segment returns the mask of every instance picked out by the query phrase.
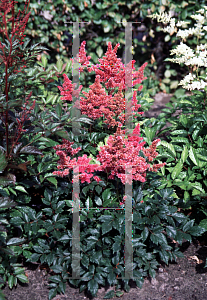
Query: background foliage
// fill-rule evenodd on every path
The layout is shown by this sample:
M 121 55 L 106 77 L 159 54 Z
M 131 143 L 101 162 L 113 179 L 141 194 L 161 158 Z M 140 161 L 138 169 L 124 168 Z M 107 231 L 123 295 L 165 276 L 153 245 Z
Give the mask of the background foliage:
M 73 24 L 67 23 L 78 21 L 88 23 L 80 23 L 80 44 L 85 39 L 87 54 L 91 56 L 91 60 L 93 64 L 97 64 L 100 57 L 106 52 L 108 41 L 112 41 L 113 45 L 121 43 L 117 53 L 124 60 L 125 32 L 124 21 L 133 22 L 142 22 L 139 24 L 133 23 L 133 39 L 134 53 L 133 57 L 136 61 L 135 67 L 141 66 L 146 60 L 148 64 L 146 75 L 148 78 L 145 83 L 145 87 L 153 97 L 157 91 L 163 91 L 167 93 L 173 93 L 177 87 L 178 83 L 188 70 L 184 67 L 179 67 L 175 64 L 168 62 L 164 62 L 164 59 L 170 56 L 170 50 L 175 48 L 177 41 L 174 35 L 170 35 L 159 30 L 164 25 L 148 18 L 148 14 L 172 11 L 177 19 L 192 22 L 190 15 L 200 8 L 201 4 L 205 4 L 205 0 L 191 1 L 159 0 L 137 1 L 104 1 L 88 0 L 72 1 L 64 0 L 50 1 L 46 4 L 41 1 L 30 0 L 31 16 L 26 28 L 26 33 L 33 43 L 40 43 L 49 49 L 48 56 L 49 64 L 54 63 L 60 58 L 65 64 L 72 55 L 72 42 Z M 22 9 L 24 0 L 19 0 L 18 6 Z M 196 44 L 196 40 L 192 40 L 192 45 Z M 205 35 L 202 39 L 206 39 Z

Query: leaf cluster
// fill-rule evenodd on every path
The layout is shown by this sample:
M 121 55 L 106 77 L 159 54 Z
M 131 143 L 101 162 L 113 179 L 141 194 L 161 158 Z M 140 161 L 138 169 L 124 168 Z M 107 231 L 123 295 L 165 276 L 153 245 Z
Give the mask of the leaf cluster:
M 207 222 L 206 217 L 207 213 L 206 208 L 207 180 L 206 181 L 207 171 L 207 138 L 206 134 L 207 130 L 206 97 L 206 92 L 195 91 L 190 95 L 185 95 L 172 98 L 167 105 L 169 108 L 161 110 L 164 111 L 159 115 L 157 119 L 151 119 L 145 122 L 146 126 L 143 130 L 146 134 L 146 141 L 148 142 L 155 137 L 167 132 L 166 141 L 161 141 L 158 147 L 159 154 L 157 157 L 158 161 L 166 161 L 167 165 L 164 166 L 159 174 L 163 176 L 161 188 L 172 188 L 174 189 L 178 199 L 184 199 L 184 204 L 183 209 L 188 209 L 192 214 L 192 219 L 195 218 L 196 222 L 206 229 Z M 173 125 L 163 130 L 164 124 L 166 119 Z M 177 110 L 182 111 L 182 114 L 173 116 Z

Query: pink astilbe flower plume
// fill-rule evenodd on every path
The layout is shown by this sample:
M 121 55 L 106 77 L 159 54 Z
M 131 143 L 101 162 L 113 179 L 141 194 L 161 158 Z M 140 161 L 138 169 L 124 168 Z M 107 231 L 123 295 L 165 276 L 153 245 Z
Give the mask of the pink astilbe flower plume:
M 143 149 L 145 142 L 139 143 L 144 138 L 137 136 L 140 134 L 139 123 L 133 131 L 132 136 L 127 139 L 119 135 L 125 132 L 118 127 L 114 137 L 110 136 L 107 143 L 104 147 L 100 147 L 101 150 L 96 158 L 101 162 L 102 166 L 101 167 L 103 171 L 112 172 L 108 179 L 114 179 L 114 175 L 121 179 L 122 183 L 125 184 L 125 171 L 124 166 L 132 166 L 132 179 L 140 181 L 145 183 L 146 172 L 148 169 L 157 168 L 164 166 L 165 164 L 154 165 L 153 167 L 146 163 L 145 158 L 139 156 L 139 151 L 142 150 L 146 156 L 151 158 L 152 155 L 155 158 L 159 153 L 154 152 L 155 147 L 159 140 L 154 141 L 152 146 L 147 149 Z
M 61 97 L 61 100 L 72 101 L 72 96 L 78 97 L 79 94 L 83 86 L 81 85 L 79 86 L 79 90 L 76 90 L 74 89 L 75 83 L 73 85 L 70 79 L 68 78 L 66 74 L 63 74 L 64 80 L 63 87 L 59 86 L 58 87 L 61 92 L 61 95 L 65 97 Z
M 95 70 L 96 74 L 96 75 L 100 75 L 100 82 L 104 82 L 107 89 L 113 88 L 119 86 L 120 82 L 123 78 L 123 76 L 121 77 L 120 71 L 125 69 L 124 68 L 124 64 L 122 63 L 120 58 L 117 58 L 116 52 L 120 44 L 118 43 L 112 51 L 112 45 L 110 41 L 108 44 L 108 49 L 105 57 L 104 55 L 102 59 L 99 59 L 100 65 L 96 65 L 88 68 L 89 73 Z M 110 81 L 107 83 L 108 79 Z
M 81 65 L 80 70 L 79 68 L 80 72 L 83 72 L 85 66 L 86 68 L 90 63 L 91 56 L 86 56 L 85 47 L 86 43 L 84 40 L 81 44 L 79 52 L 79 55 L 76 56 L 76 61 L 80 63 Z M 74 63 L 74 59 L 73 58 L 69 60 L 73 61 L 71 62 Z
M 87 158 L 87 157 L 84 153 L 83 157 L 78 157 L 78 159 L 75 158 L 71 159 L 68 155 L 67 157 L 67 152 L 72 156 L 78 153 L 81 149 L 81 147 L 74 149 L 70 146 L 74 144 L 75 143 L 69 141 L 65 139 L 63 139 L 63 143 L 64 144 L 53 147 L 54 150 L 57 150 L 56 153 L 60 158 L 59 163 L 58 161 L 59 165 L 56 167 L 60 170 L 61 169 L 65 169 L 62 171 L 54 171 L 53 174 L 56 175 L 63 177 L 68 175 L 70 169 L 73 169 L 73 166 L 79 166 L 79 172 L 81 172 L 80 178 L 82 183 L 86 181 L 90 183 L 90 179 L 93 175 L 89 173 L 91 173 L 98 169 L 99 165 L 94 164 L 89 164 L 92 158 Z M 97 182 L 101 180 L 96 176 L 94 178 Z M 76 182 L 78 176 L 74 176 Z M 59 149 L 64 149 L 67 151 L 61 150 Z M 77 171 L 77 168 L 74 170 Z M 84 172 L 87 171 L 88 173 Z
M 116 54 L 119 44 L 117 44 L 113 50 L 110 42 L 105 56 L 99 60 L 100 64 L 87 68 L 88 72 L 96 71 L 96 76 L 94 84 L 90 85 L 89 92 L 82 91 L 84 97 L 80 97 L 80 104 L 81 113 L 86 115 L 94 120 L 104 116 L 104 123 L 108 124 L 108 128 L 117 126 L 116 133 L 108 137 L 107 145 L 100 147 L 100 151 L 96 158 L 100 164 L 89 164 L 92 158 L 88 158 L 85 154 L 81 157 L 71 159 L 66 152 L 60 149 L 66 149 L 72 156 L 78 152 L 80 148 L 74 149 L 71 148 L 71 143 L 63 139 L 63 145 L 54 146 L 54 148 L 60 157 L 58 168 L 64 171 L 56 171 L 52 173 L 63 177 L 68 175 L 73 166 L 79 166 L 81 184 L 86 181 L 89 183 L 92 178 L 98 182 L 101 180 L 97 175 L 93 177 L 92 172 L 97 171 L 111 173 L 108 178 L 113 179 L 117 176 L 124 185 L 127 181 L 132 185 L 132 180 L 146 182 L 147 171 L 156 171 L 167 163 L 150 165 L 147 161 L 151 162 L 157 157 L 156 147 L 159 139 L 155 140 L 148 148 L 144 148 L 145 142 L 140 135 L 140 126 L 139 124 L 134 128 L 133 133 L 128 135 L 125 139 L 125 130 L 121 130 L 126 118 L 135 115 L 135 110 L 140 116 L 144 112 L 137 112 L 141 105 L 137 103 L 137 90 L 133 92 L 132 105 L 126 104 L 123 92 L 123 90 L 130 86 L 130 81 L 125 83 L 125 67 Z M 147 63 L 143 64 L 138 71 L 135 71 L 134 65 L 135 61 L 133 59 L 126 67 L 126 78 L 130 77 L 130 72 L 132 72 L 131 79 L 132 86 L 139 84 L 145 79 L 144 72 Z M 62 100 L 72 101 L 72 95 L 74 91 L 72 83 L 64 73 L 64 80 L 63 88 L 59 87 L 62 96 Z M 88 66 L 90 57 L 86 57 L 85 48 L 85 42 L 83 42 L 79 53 L 80 63 L 84 66 Z M 131 180 L 126 181 L 126 170 L 130 167 L 132 170 Z M 141 150 L 146 158 L 138 156 Z M 118 91 L 113 96 L 113 93 L 118 86 Z M 143 87 L 142 85 L 138 89 L 139 92 Z M 75 176 L 75 182 L 79 177 Z
M 102 59 L 99 59 L 100 64 L 91 67 L 87 67 L 89 72 L 95 71 L 96 75 L 100 75 L 100 82 L 104 82 L 107 89 L 111 89 L 119 86 L 119 85 L 122 80 L 124 81 L 123 89 L 125 89 L 125 65 L 122 63 L 120 58 L 117 58 L 116 52 L 120 44 L 118 43 L 112 51 L 112 45 L 110 41 L 108 44 L 108 49 L 105 57 L 104 55 Z M 127 64 L 126 71 L 126 78 L 130 77 L 130 73 L 129 73 L 132 69 L 132 80 L 136 78 L 138 78 L 132 82 L 132 87 L 137 84 L 139 84 L 144 80 L 148 78 L 143 75 L 144 70 L 147 65 L 147 63 L 143 64 L 138 71 L 135 71 L 135 67 L 134 66 L 135 60 L 133 60 Z M 142 89 L 142 85 L 139 89 L 140 90 Z
M 77 104 L 80 108 L 82 113 L 95 120 L 101 117 L 105 118 L 104 123 L 108 124 L 108 128 L 118 126 L 118 122 L 124 123 L 126 118 L 127 118 L 131 115 L 142 114 L 145 112 L 137 112 L 141 105 L 137 104 L 137 91 L 133 91 L 132 107 L 132 111 L 128 110 L 128 104 L 125 106 L 125 98 L 122 91 L 125 89 L 125 66 L 117 56 L 116 54 L 119 44 L 117 44 L 113 50 L 110 42 L 109 42 L 106 54 L 103 59 L 99 59 L 100 65 L 96 65 L 87 68 L 89 72 L 94 71 L 96 72 L 96 76 L 95 83 L 90 86 L 89 94 L 83 91 L 83 93 L 86 98 L 80 97 L 81 101 Z M 63 74 L 64 82 L 63 87 L 58 86 L 61 92 L 62 97 L 61 100 L 72 101 L 72 95 L 76 93 L 78 95 L 82 87 L 80 85 L 79 91 L 75 91 L 71 81 L 68 78 L 66 74 Z M 132 72 L 133 85 L 141 83 L 147 77 L 144 77 L 143 73 L 147 63 L 146 63 L 137 71 L 135 71 L 134 64 L 134 59 L 131 63 L 131 67 L 129 70 L 130 62 L 127 66 L 126 77 L 129 75 L 129 71 L 131 70 Z M 80 62 L 82 66 L 87 66 L 89 63 L 90 56 L 86 57 L 85 48 L 85 40 L 81 45 L 79 53 Z M 113 93 L 118 86 L 118 91 L 114 96 Z M 106 89 L 101 85 L 101 82 L 105 84 Z M 139 92 L 142 88 L 141 86 L 138 88 Z M 125 109 L 127 110 L 127 114 L 125 116 Z M 110 91 L 107 94 L 106 90 Z
M 84 90 L 83 93 L 86 98 L 80 97 L 81 101 L 80 102 L 81 113 L 84 114 L 93 119 L 95 119 L 99 118 L 103 116 L 103 108 L 107 106 L 108 100 L 108 99 L 112 98 L 112 96 L 108 96 L 105 91 L 105 89 L 101 86 L 100 81 L 100 76 L 97 76 L 94 84 L 90 85 L 90 89 L 88 94 Z

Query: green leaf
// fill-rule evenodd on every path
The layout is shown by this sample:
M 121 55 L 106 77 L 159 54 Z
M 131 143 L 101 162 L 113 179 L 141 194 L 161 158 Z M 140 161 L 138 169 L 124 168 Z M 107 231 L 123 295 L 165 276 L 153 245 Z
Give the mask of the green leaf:
M 103 235 L 111 230 L 112 230 L 112 222 L 109 223 L 105 222 L 106 223 L 102 223 L 102 233 Z
M 186 216 L 180 213 L 172 213 L 172 217 L 176 219 L 176 221 L 180 222 L 180 223 L 184 221 L 186 218 Z M 177 234 L 179 233 L 178 231 Z
M 25 270 L 23 268 L 19 267 L 15 267 L 15 269 L 14 274 L 17 275 L 19 274 L 23 274 Z
M 179 161 L 174 168 L 172 174 L 171 172 L 171 176 L 173 180 L 177 177 L 178 177 L 178 176 L 180 173 L 183 167 L 183 163 L 180 161 Z
M 188 191 L 185 191 L 184 193 L 184 197 L 185 203 L 190 200 L 190 195 Z
M 95 187 L 96 192 L 100 195 L 101 191 L 102 191 L 102 187 L 98 185 Z
M 110 285 L 112 285 L 116 279 L 116 273 L 115 275 L 114 271 L 111 270 L 107 276 L 107 280 Z
M 103 51 L 102 47 L 98 46 L 96 50 L 96 52 L 99 58 L 102 57 Z
M 57 289 L 55 288 L 51 289 L 49 291 L 49 300 L 51 300 L 55 297 L 57 293 Z
M 98 284 L 96 280 L 93 279 L 89 281 L 87 285 L 88 287 L 88 289 L 93 297 L 95 297 L 98 291 Z
M 199 226 L 203 228 L 207 231 L 207 219 L 203 219 L 199 224 Z
M 38 261 L 41 254 L 35 253 L 33 253 L 30 259 L 32 263 L 33 262 L 37 262 Z
M 101 215 L 98 220 L 102 222 L 107 222 L 107 223 L 113 220 L 114 220 L 114 216 L 112 215 Z
M 57 130 L 59 131 L 55 131 L 54 134 L 66 139 L 69 140 L 70 137 L 69 136 L 68 132 L 63 130 Z
M 194 223 L 194 220 L 192 220 L 188 221 L 183 227 L 182 230 L 185 232 L 189 230 L 193 227 Z
M 203 227 L 199 225 L 200 226 L 195 225 L 197 226 L 194 226 L 188 231 L 191 235 L 196 236 L 201 236 L 206 230 L 207 232 L 207 229 L 206 229 Z
M 80 293 L 87 288 L 87 285 L 84 283 L 85 284 L 81 284 L 79 290 Z
M 141 234 L 142 240 L 144 242 L 145 242 L 149 234 L 149 231 L 147 227 L 145 225 L 144 229 Z
M 56 64 L 57 70 L 59 73 L 62 71 L 63 63 L 61 59 L 59 59 Z
M 175 238 L 175 237 L 177 233 L 177 231 L 174 227 L 170 226 L 166 226 L 166 231 L 169 237 L 174 238 Z
M 161 141 L 159 145 L 162 145 L 167 148 L 168 151 L 173 154 L 174 157 L 176 157 L 176 153 L 173 145 L 168 143 L 165 141 Z
M 20 186 L 16 186 L 14 187 L 15 189 L 28 194 L 28 193 L 25 189 L 24 187 Z
M 161 233 L 154 233 L 150 235 L 150 239 L 156 244 L 158 245 L 159 244 L 167 244 L 167 241 L 165 235 Z
M 62 279 L 60 275 L 56 275 L 49 277 L 49 280 L 55 283 L 59 283 L 63 280 Z
M 65 294 L 66 285 L 65 282 L 61 281 L 59 284 L 59 287 L 61 291 L 61 293 Z
M 14 277 L 15 276 L 12 275 L 8 276 L 8 284 L 10 289 L 12 289 L 14 284 Z
M 190 187 L 192 188 L 192 187 L 200 191 L 200 193 L 206 194 L 205 193 L 205 191 L 202 187 L 201 183 L 200 182 L 196 182 L 194 183 L 190 183 Z
M 29 282 L 27 276 L 23 274 L 19 274 L 15 276 L 23 283 L 28 283 Z
M 68 61 L 66 65 L 65 71 L 67 72 L 65 73 L 68 73 L 72 66 L 72 61 Z
M 171 89 L 176 89 L 178 86 L 179 83 L 176 79 L 175 81 L 171 81 L 170 88 Z
M 115 242 L 112 246 L 113 253 L 114 253 L 121 250 L 121 243 Z
M 102 197 L 104 201 L 108 200 L 109 198 L 110 200 L 111 194 L 110 188 L 107 189 L 103 191 L 105 192 L 102 193 Z
M 185 130 L 176 130 L 172 132 L 171 131 L 171 135 L 179 135 L 188 136 L 188 132 Z
M 186 161 L 188 154 L 188 149 L 186 145 L 183 150 L 181 155 L 181 159 L 183 163 Z
M 84 254 L 81 260 L 81 264 L 82 263 L 84 267 L 88 268 L 89 262 L 89 257 L 85 254 Z
M 47 65 L 47 59 L 45 55 L 42 55 L 41 59 L 42 61 L 42 63 L 44 67 L 45 69 Z
M 56 189 L 57 187 L 57 182 L 56 178 L 52 177 L 47 177 L 46 179 L 50 182 L 55 185 Z
M 12 246 L 21 244 L 27 240 L 23 238 L 11 238 L 11 240 L 10 238 L 8 242 L 7 240 L 7 246 Z
M 55 273 L 61 273 L 63 271 L 63 267 L 60 265 L 54 265 L 50 267 Z
M 94 200 L 97 205 L 100 206 L 102 205 L 102 201 L 100 197 L 95 196 L 95 199 Z
M 99 264 L 100 260 L 101 262 L 102 256 L 102 251 L 97 251 L 93 254 L 95 255 L 92 255 L 91 259 L 90 257 L 90 261 L 95 263 L 98 264 Z
M 198 166 L 198 159 L 196 155 L 195 149 L 193 148 L 191 147 L 193 146 L 190 146 L 189 155 L 190 158 L 193 163 L 197 166 Z
M 117 297 L 121 297 L 124 293 L 123 291 L 117 291 L 116 294 Z
M 112 290 L 107 293 L 105 295 L 103 299 L 110 299 L 114 297 L 115 296 L 115 292 Z

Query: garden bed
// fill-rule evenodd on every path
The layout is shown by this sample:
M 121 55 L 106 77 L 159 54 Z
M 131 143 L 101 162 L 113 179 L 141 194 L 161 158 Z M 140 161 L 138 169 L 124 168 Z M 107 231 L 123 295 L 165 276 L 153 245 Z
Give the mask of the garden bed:
M 145 279 L 142 289 L 139 289 L 132 280 L 130 284 L 131 288 L 128 294 L 123 289 L 123 292 L 121 299 L 126 300 L 130 299 L 149 300 L 158 300 L 162 299 L 171 300 L 201 300 L 207 300 L 207 269 L 204 268 L 207 255 L 207 242 L 203 241 L 195 241 L 192 243 L 185 242 L 181 248 L 185 258 L 178 258 L 176 263 L 169 263 L 170 266 L 160 265 L 155 279 L 145 278 Z M 22 262 L 28 275 L 29 283 L 20 283 L 11 290 L 6 286 L 3 290 L 7 300 L 17 300 L 21 299 L 28 300 L 42 300 L 48 299 L 49 288 L 47 287 L 48 283 L 48 278 L 53 274 L 46 265 L 27 263 Z M 155 96 L 155 101 L 150 110 L 145 113 L 146 117 L 156 117 L 160 114 L 162 109 L 166 107 L 165 104 L 169 102 L 172 96 L 162 93 L 160 93 Z M 79 289 L 75 289 L 67 282 L 65 295 L 57 295 L 53 300 L 74 299 L 91 299 L 84 291 L 79 294 Z M 104 295 L 109 291 L 116 288 L 112 287 L 102 287 L 99 290 L 94 300 L 99 300 L 104 299 Z M 171 126 L 168 121 L 165 127 Z M 168 133 L 166 133 L 161 137 L 163 138 Z
M 195 242 L 190 244 L 186 242 L 181 248 L 185 258 L 178 258 L 176 263 L 170 263 L 169 266 L 160 265 L 155 279 L 145 278 L 145 279 L 142 289 L 138 289 L 132 280 L 130 284 L 131 288 L 128 294 L 124 290 L 121 300 L 133 300 L 137 299 L 142 300 L 203 300 L 207 300 L 207 271 L 204 267 L 207 254 L 207 246 L 202 243 Z M 20 283 L 17 287 L 10 290 L 7 285 L 3 290 L 7 300 L 17 300 L 21 299 L 28 300 L 43 300 L 48 299 L 48 293 L 49 291 L 47 287 L 48 279 L 51 275 L 51 272 L 47 273 L 47 268 L 36 264 L 26 263 L 25 266 L 26 274 L 28 275 L 29 283 Z M 70 285 L 66 283 L 66 291 L 65 295 L 57 295 L 53 300 L 74 299 L 72 300 L 90 299 L 84 291 L 79 294 L 79 289 L 75 289 Z M 113 288 L 109 287 L 105 288 L 103 287 L 98 290 L 97 297 L 93 298 L 95 300 L 99 300 L 104 299 L 104 295 Z M 112 299 L 118 299 L 116 296 Z

